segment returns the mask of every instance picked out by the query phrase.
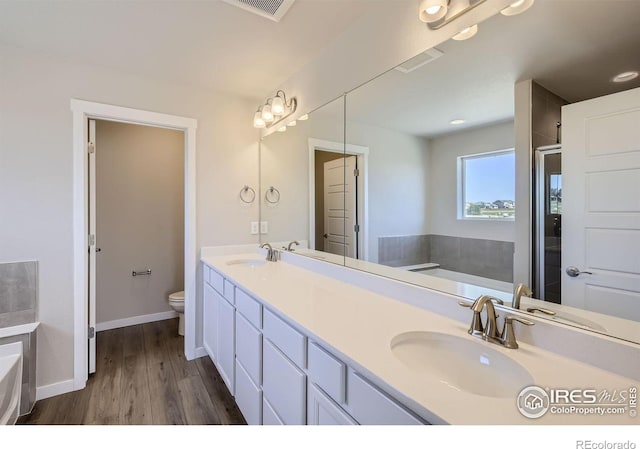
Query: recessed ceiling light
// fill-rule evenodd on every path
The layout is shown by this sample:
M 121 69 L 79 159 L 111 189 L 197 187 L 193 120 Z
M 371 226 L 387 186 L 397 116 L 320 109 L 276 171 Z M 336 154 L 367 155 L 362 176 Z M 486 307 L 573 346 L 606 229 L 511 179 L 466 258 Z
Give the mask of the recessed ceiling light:
M 451 120 L 450 123 L 452 125 L 460 125 L 465 123 L 465 120 L 463 119 L 453 119 L 455 120 Z
M 617 75 L 612 79 L 613 82 L 620 83 L 630 81 L 638 77 L 640 72 L 636 71 L 627 71 L 629 72 L 624 72 Z
M 470 27 L 468 27 L 464 29 L 452 37 L 452 39 L 460 41 L 462 40 L 466 40 L 476 35 L 478 31 L 478 26 L 477 24 Z

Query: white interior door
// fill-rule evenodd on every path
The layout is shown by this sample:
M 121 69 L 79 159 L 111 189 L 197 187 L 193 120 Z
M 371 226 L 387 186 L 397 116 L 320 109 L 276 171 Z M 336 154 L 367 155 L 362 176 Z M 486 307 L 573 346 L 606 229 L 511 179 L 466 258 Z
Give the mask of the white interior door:
M 88 370 L 90 374 L 96 372 L 96 340 L 95 336 L 96 316 L 96 212 L 96 124 L 95 120 L 89 120 L 88 127 L 88 168 L 89 202 L 88 208 L 89 214 L 88 220 L 89 230 L 89 261 L 88 286 L 89 290 L 88 295 L 89 299 L 88 310 Z
M 344 157 L 324 163 L 324 231 L 323 236 L 325 240 L 324 245 L 325 252 L 351 257 L 355 257 L 354 242 L 358 242 L 353 232 L 356 221 L 356 202 L 355 198 L 356 178 L 352 175 L 348 175 L 345 183 L 345 173 L 353 175 L 356 164 L 356 156 Z
M 562 166 L 563 170 L 562 279 L 562 304 L 640 321 L 640 88 L 624 92 L 565 106 L 562 112 L 563 136 Z

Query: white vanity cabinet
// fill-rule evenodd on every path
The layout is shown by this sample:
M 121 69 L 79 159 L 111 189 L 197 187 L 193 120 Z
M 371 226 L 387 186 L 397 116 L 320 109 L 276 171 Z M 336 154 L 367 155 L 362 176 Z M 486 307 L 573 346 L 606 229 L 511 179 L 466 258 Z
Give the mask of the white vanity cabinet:
M 399 425 L 426 423 L 336 355 L 332 350 L 311 339 L 294 323 L 270 309 L 268 302 L 247 294 L 241 285 L 236 284 L 205 264 L 204 271 L 204 293 L 203 336 L 205 349 L 214 362 L 248 424 L 281 425 L 399 424 Z
M 235 384 L 235 308 L 233 301 L 235 287 L 215 271 L 205 265 L 204 270 L 204 284 L 203 289 L 204 293 L 203 316 L 203 346 L 216 366 L 229 391 L 234 395 Z

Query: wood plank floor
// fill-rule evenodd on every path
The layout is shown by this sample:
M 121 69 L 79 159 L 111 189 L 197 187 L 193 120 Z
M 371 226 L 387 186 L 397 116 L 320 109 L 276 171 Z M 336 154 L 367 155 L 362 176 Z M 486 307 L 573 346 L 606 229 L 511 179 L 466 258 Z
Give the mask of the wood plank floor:
M 241 414 L 214 365 L 208 357 L 187 361 L 183 354 L 184 338 L 177 335 L 177 319 L 155 322 L 97 333 L 97 350 L 96 373 L 90 376 L 85 389 L 50 398 L 37 402 L 31 414 L 20 418 L 19 424 L 231 424 L 246 424 Z

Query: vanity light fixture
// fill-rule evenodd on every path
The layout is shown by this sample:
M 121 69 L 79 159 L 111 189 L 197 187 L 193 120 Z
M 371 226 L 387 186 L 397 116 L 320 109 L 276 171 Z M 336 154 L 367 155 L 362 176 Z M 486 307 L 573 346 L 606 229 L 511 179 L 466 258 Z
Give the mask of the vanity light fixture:
M 535 0 L 517 0 L 501 11 L 501 14 L 508 16 L 512 16 L 517 15 L 527 10 L 533 5 Z
M 283 126 L 279 128 L 276 130 L 279 132 L 286 132 L 287 128 L 287 126 Z
M 466 121 L 463 119 L 453 119 L 455 120 L 451 120 L 450 123 L 452 125 L 460 125 L 465 123 Z
M 436 30 L 451 22 L 477 6 L 485 2 L 487 0 L 421 0 L 419 10 L 419 19 L 427 24 L 430 29 Z
M 308 120 L 309 117 L 308 114 L 305 114 L 301 116 L 298 119 L 298 121 L 304 121 Z
M 419 12 L 419 16 L 420 20 L 426 23 L 432 23 L 437 21 L 443 18 L 446 14 L 448 10 L 449 0 L 422 0 L 420 3 Z
M 281 123 L 295 112 L 297 107 L 297 100 L 294 96 L 288 100 L 284 91 L 278 90 L 274 97 L 268 98 L 263 105 L 260 106 L 254 116 L 253 125 L 256 128 L 260 128 L 273 127 Z M 282 132 L 282 126 L 277 130 Z
M 619 74 L 612 78 L 612 82 L 619 83 L 627 82 L 637 78 L 639 76 L 639 72 L 637 71 L 628 71 Z
M 466 40 L 476 35 L 478 31 L 478 26 L 477 24 L 472 26 L 464 29 L 452 37 L 453 40 L 457 40 L 459 41 Z
M 295 125 L 297 124 L 296 120 L 294 120 L 290 122 L 286 125 L 289 127 L 297 126 Z

